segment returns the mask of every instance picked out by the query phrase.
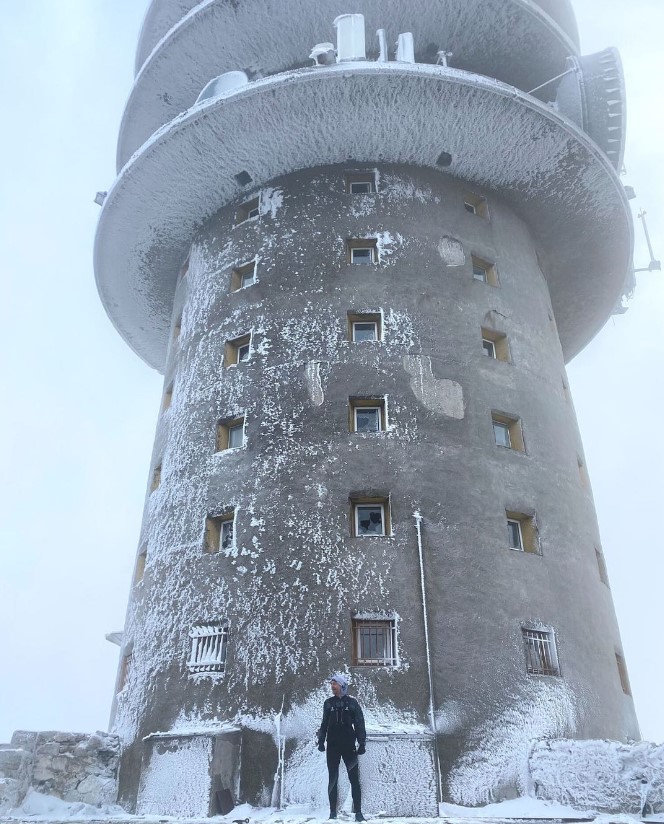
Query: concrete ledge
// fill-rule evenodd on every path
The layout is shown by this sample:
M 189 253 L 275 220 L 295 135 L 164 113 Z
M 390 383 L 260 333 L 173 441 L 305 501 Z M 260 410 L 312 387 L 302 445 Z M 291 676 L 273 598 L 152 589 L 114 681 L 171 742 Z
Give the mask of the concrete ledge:
M 435 168 L 442 151 L 452 158 L 443 172 L 499 194 L 532 227 L 549 287 L 565 355 L 569 359 L 588 342 L 608 318 L 619 299 L 630 264 L 632 244 L 631 216 L 623 187 L 608 159 L 582 131 L 544 104 L 510 86 L 466 72 L 416 64 L 356 63 L 284 73 L 246 86 L 193 107 L 158 131 L 124 168 L 105 200 L 96 236 L 95 269 L 101 300 L 120 334 L 145 361 L 161 371 L 165 360 L 176 278 L 197 229 L 219 209 L 239 197 L 247 198 L 269 180 L 304 168 L 352 162 L 400 163 Z M 251 176 L 254 188 L 242 188 L 234 177 L 244 171 Z

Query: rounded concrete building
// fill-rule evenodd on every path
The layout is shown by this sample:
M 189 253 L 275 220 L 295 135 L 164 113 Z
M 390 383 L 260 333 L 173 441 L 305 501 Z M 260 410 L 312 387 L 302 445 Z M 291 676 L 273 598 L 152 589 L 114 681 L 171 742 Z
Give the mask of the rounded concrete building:
M 122 648 L 112 725 L 123 741 L 120 802 L 141 813 L 208 816 L 233 803 L 326 805 L 326 762 L 313 743 L 331 673 L 345 670 L 365 711 L 369 742 L 360 767 L 367 812 L 435 816 L 439 801 L 473 805 L 522 793 L 529 747 L 538 738 L 639 738 L 565 366 L 602 326 L 630 288 L 632 225 L 620 171 L 624 138 L 624 93 L 619 58 L 613 50 L 581 58 L 572 8 L 566 0 L 358 0 L 350 7 L 337 0 L 153 0 L 139 43 L 136 78 L 120 131 L 118 178 L 103 204 L 94 254 L 98 287 L 111 321 L 136 353 L 164 375 L 164 389 Z

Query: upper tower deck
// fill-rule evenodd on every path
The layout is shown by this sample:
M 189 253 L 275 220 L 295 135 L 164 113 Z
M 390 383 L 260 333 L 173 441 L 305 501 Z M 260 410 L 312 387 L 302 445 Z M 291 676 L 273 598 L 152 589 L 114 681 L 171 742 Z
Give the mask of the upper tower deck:
M 198 4 L 185 0 L 152 4 L 145 21 L 139 51 L 140 68 L 127 104 L 119 136 L 117 162 L 119 170 L 154 131 L 194 103 L 200 91 L 211 78 L 231 70 L 244 70 L 252 80 L 308 65 L 306 46 L 333 38 L 332 19 L 348 11 L 364 14 L 367 34 L 367 57 L 374 60 L 379 51 L 374 34 L 378 28 L 385 28 L 390 45 L 404 30 L 414 33 L 416 63 L 436 64 L 439 49 L 451 53 L 450 66 L 496 79 L 528 92 L 564 72 L 566 58 L 577 53 L 578 46 L 574 16 L 567 1 L 497 0 L 410 0 L 357 0 L 351 10 L 345 0 L 290 0 L 247 0 L 232 4 L 225 0 L 208 0 Z M 542 99 L 553 99 L 555 88 L 545 87 Z

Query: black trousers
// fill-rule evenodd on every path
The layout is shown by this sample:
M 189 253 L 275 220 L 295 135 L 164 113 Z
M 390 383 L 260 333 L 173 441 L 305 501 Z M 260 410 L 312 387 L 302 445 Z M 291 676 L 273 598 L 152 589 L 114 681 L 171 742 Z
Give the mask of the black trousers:
M 361 812 L 361 789 L 360 785 L 358 757 L 355 751 L 354 744 L 340 746 L 328 743 L 326 751 L 327 763 L 329 777 L 328 790 L 330 809 L 333 813 L 337 811 L 339 766 L 342 758 L 346 767 L 350 783 L 353 803 L 353 808 L 356 813 Z

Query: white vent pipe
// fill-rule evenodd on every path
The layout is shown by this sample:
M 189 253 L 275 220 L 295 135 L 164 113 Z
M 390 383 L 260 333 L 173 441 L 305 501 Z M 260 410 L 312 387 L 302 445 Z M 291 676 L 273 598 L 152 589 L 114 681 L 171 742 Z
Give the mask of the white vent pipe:
M 415 63 L 414 48 L 414 41 L 413 34 L 409 32 L 399 34 L 397 43 L 396 58 L 396 62 Z
M 337 62 L 362 61 L 366 59 L 365 33 L 364 15 L 360 14 L 345 14 L 337 17 L 333 23 L 337 33 Z

